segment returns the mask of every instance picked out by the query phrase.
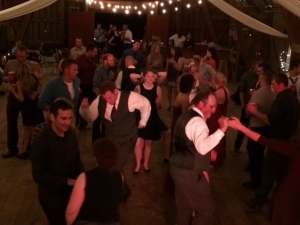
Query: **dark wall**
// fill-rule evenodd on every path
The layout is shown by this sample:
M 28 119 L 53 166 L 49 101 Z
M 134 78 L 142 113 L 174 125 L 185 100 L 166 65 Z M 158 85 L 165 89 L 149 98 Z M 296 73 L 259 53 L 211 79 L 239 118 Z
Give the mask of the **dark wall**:
M 95 28 L 97 23 L 101 23 L 102 27 L 103 28 L 107 30 L 108 30 L 109 26 L 109 24 L 114 24 L 116 25 L 118 29 L 122 29 L 122 25 L 124 24 L 128 24 L 130 30 L 132 31 L 133 35 L 133 39 L 142 39 L 144 38 L 146 22 L 146 15 L 142 15 L 132 14 L 127 15 L 123 13 L 118 14 L 112 13 L 95 13 Z

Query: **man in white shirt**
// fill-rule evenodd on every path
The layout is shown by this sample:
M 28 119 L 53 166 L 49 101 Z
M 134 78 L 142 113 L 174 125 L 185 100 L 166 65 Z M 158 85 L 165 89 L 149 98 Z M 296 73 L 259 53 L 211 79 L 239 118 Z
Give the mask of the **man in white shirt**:
M 170 173 L 174 181 L 177 213 L 176 224 L 196 224 L 207 225 L 212 224 L 214 208 L 210 187 L 210 183 L 208 173 L 211 158 L 215 158 L 209 152 L 219 143 L 228 127 L 228 118 L 222 116 L 219 120 L 220 128 L 209 136 L 209 130 L 206 124 L 206 119 L 210 117 L 215 111 L 217 106 L 217 101 L 215 95 L 211 90 L 204 88 L 198 92 L 192 102 L 193 107 L 178 119 L 173 138 L 173 148 L 174 152 L 170 158 Z M 195 216 L 192 218 L 193 211 Z
M 124 50 L 132 47 L 132 43 L 133 37 L 132 33 L 129 29 L 127 24 L 123 25 L 123 31 L 122 38 L 124 45 Z
M 286 74 L 288 78 L 288 86 L 296 95 L 299 102 L 300 102 L 300 61 L 299 59 L 295 59 L 291 61 L 289 66 L 289 70 Z
M 186 39 L 186 37 L 180 33 L 178 31 L 178 34 L 175 34 L 169 38 L 169 40 L 174 42 L 173 46 L 176 47 L 183 48 L 184 43 Z
M 70 58 L 75 60 L 78 56 L 83 55 L 86 51 L 86 47 L 83 45 L 82 38 L 77 37 L 76 40 L 75 45 L 74 47 L 70 49 Z

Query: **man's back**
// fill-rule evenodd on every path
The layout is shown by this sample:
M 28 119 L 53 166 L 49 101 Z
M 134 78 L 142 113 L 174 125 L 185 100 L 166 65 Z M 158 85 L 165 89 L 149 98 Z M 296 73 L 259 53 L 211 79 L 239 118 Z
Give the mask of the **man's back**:
M 296 130 L 299 116 L 299 103 L 296 97 L 290 89 L 287 89 L 277 94 L 277 97 L 272 106 L 269 113 L 267 115 L 271 125 L 269 134 L 271 137 L 284 138 L 291 138 L 294 134 Z

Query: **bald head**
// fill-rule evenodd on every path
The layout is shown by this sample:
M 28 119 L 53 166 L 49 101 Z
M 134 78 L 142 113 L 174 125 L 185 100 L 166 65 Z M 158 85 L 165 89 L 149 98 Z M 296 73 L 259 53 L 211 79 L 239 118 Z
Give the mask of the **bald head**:
M 125 67 L 128 68 L 130 66 L 134 66 L 135 62 L 134 58 L 131 56 L 127 56 L 125 59 Z

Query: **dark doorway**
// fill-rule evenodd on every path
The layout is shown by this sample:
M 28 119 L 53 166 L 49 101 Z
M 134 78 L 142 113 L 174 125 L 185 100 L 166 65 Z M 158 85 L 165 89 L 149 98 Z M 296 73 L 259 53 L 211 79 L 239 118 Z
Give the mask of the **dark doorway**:
M 97 23 L 101 23 L 103 29 L 109 30 L 108 29 L 110 24 L 114 24 L 116 25 L 118 29 L 122 29 L 122 25 L 127 24 L 128 24 L 130 30 L 132 31 L 133 35 L 133 39 L 144 39 L 146 22 L 147 20 L 147 15 L 129 14 L 130 15 L 125 14 L 111 13 L 96 13 L 95 16 L 95 28 Z

